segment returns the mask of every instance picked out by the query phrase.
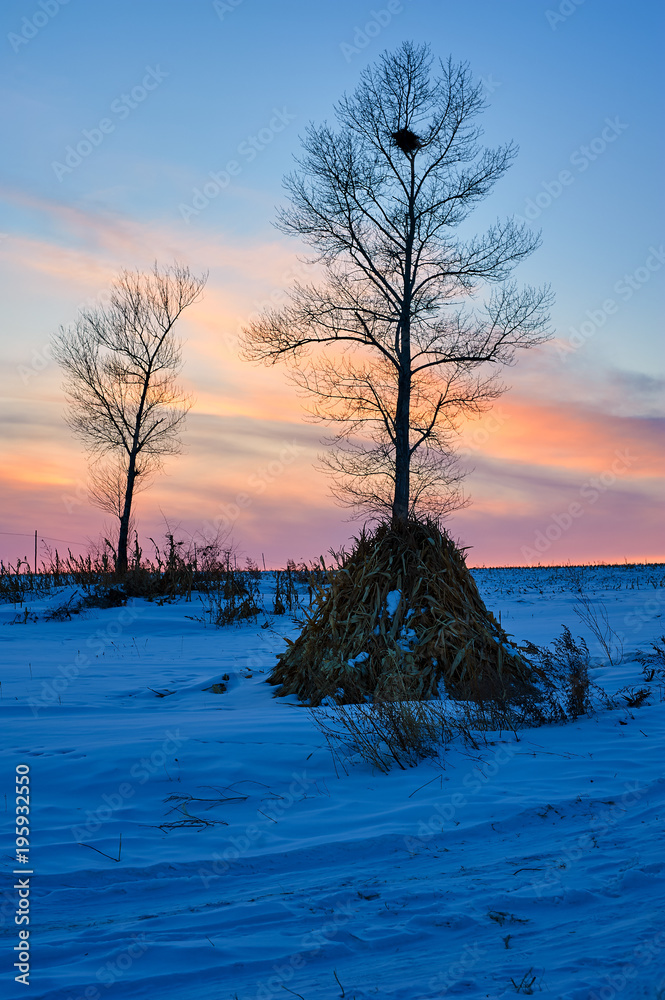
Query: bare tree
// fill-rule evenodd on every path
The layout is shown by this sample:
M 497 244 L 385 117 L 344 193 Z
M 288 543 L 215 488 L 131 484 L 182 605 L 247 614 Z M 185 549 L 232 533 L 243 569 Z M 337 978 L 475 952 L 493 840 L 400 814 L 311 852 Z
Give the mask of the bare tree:
M 511 220 L 497 221 L 484 234 L 466 239 L 457 232 L 478 202 L 486 196 L 517 154 L 512 143 L 491 150 L 478 144 L 482 132 L 474 121 L 484 107 L 480 85 L 474 84 L 466 64 L 441 63 L 435 76 L 428 47 L 404 43 L 394 54 L 383 53 L 376 66 L 364 70 L 357 90 L 336 104 L 337 132 L 327 125 L 307 127 L 299 169 L 284 180 L 292 203 L 279 214 L 278 229 L 304 239 L 315 251 L 309 263 L 318 264 L 322 277 L 318 284 L 295 284 L 286 307 L 266 311 L 244 331 L 243 356 L 249 360 L 293 362 L 293 377 L 305 394 L 313 394 L 312 417 L 339 425 L 328 464 L 335 477 L 334 493 L 343 501 L 372 512 L 389 509 L 395 521 L 422 510 L 441 513 L 458 505 L 461 474 L 452 455 L 455 432 L 462 415 L 481 411 L 505 389 L 498 380 L 497 366 L 512 364 L 517 349 L 531 347 L 547 339 L 549 289 L 518 288 L 508 279 L 514 267 L 537 247 L 540 238 Z
M 127 547 L 134 496 L 161 467 L 163 457 L 180 451 L 179 433 L 191 402 L 176 383 L 182 364 L 180 343 L 174 336 L 174 326 L 184 309 L 195 301 L 203 289 L 207 276 L 194 277 L 187 267 L 176 265 L 161 270 L 156 264 L 149 273 L 122 271 L 113 286 L 108 307 L 82 312 L 73 328 L 61 329 L 55 339 L 54 355 L 65 373 L 65 389 L 69 405 L 67 420 L 73 431 L 87 443 L 92 459 L 90 496 L 95 504 L 120 519 L 115 571 L 122 575 L 127 569 Z

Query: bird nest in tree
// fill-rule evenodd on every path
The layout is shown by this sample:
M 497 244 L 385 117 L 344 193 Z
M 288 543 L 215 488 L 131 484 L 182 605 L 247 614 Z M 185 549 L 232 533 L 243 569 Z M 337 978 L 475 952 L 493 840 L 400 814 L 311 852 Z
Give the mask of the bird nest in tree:
M 520 654 L 482 600 L 462 552 L 436 523 L 411 520 L 397 526 L 383 524 L 373 531 L 363 531 L 352 550 L 328 576 L 328 585 L 321 588 L 300 636 L 278 658 L 278 663 L 269 678 L 280 696 L 293 694 L 314 707 L 326 699 L 345 704 L 379 700 L 424 699 L 448 693 L 451 697 L 476 700 L 520 701 L 535 693 L 533 685 L 538 673 Z
M 402 128 L 391 134 L 393 142 L 405 155 L 410 155 L 420 149 L 422 144 L 420 138 L 414 132 L 407 128 Z

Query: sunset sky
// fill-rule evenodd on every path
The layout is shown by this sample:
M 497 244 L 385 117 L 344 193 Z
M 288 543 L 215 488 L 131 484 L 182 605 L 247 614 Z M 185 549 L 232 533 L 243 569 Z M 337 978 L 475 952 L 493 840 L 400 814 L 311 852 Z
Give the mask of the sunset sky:
M 65 425 L 60 372 L 48 355 L 49 336 L 75 320 L 80 305 L 101 302 L 118 270 L 179 261 L 210 275 L 203 299 L 185 314 L 178 331 L 185 341 L 183 383 L 196 399 L 183 436 L 183 455 L 167 459 L 164 475 L 136 503 L 139 528 L 146 552 L 168 524 L 192 537 L 218 524 L 240 552 L 273 566 L 318 555 L 345 543 L 357 527 L 330 497 L 326 477 L 314 469 L 323 429 L 304 420 L 301 404 L 281 367 L 254 367 L 237 359 L 237 332 L 264 304 L 280 301 L 297 272 L 303 248 L 271 226 L 305 124 L 332 118 L 332 106 L 368 63 L 406 39 L 430 42 L 434 56 L 468 61 L 490 104 L 482 119 L 488 145 L 515 139 L 521 150 L 516 162 L 472 218 L 480 232 L 498 216 L 518 215 L 542 230 L 542 247 L 514 273 L 518 281 L 553 285 L 555 340 L 523 355 L 505 375 L 510 389 L 485 416 L 465 427 L 460 444 L 470 473 L 465 486 L 473 504 L 449 518 L 448 529 L 466 546 L 471 565 L 663 560 L 663 349 L 662 48 L 665 11 L 653 0 L 628 7 L 617 0 L 514 0 L 331 2 L 250 0 L 118 0 L 111 4 L 50 0 L 6 0 L 1 10 L 3 151 L 0 182 L 2 421 L 0 555 L 5 561 L 30 553 L 34 529 L 54 547 L 83 553 L 109 520 L 86 500 L 86 452 Z M 235 501 L 242 492 L 250 497 L 241 510 Z

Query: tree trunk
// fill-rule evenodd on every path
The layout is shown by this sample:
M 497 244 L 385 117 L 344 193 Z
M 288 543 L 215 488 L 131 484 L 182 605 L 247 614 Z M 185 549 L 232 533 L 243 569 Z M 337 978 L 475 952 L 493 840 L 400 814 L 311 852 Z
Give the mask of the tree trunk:
M 145 403 L 152 372 L 153 359 L 151 358 L 144 376 L 141 396 L 135 420 L 132 445 L 128 461 L 126 490 L 123 510 L 120 520 L 120 525 L 116 563 L 116 572 L 118 576 L 126 575 L 128 568 L 128 560 L 127 553 L 129 528 L 134 486 L 137 473 L 136 468 L 137 457 L 140 449 L 139 440 L 142 426 Z
M 402 367 L 399 377 L 395 421 L 395 488 L 392 515 L 393 524 L 408 520 L 410 491 L 410 437 L 409 433 L 410 419 L 410 363 L 406 370 Z
M 411 318 L 412 288 L 413 247 L 415 231 L 415 170 L 413 156 L 411 162 L 411 188 L 409 200 L 409 226 L 406 241 L 404 267 L 404 285 L 398 334 L 398 351 L 399 363 L 398 392 L 395 417 L 395 488 L 392 515 L 393 525 L 408 520 L 410 505 L 410 463 L 411 459 L 410 434 L 411 356 L 410 323 Z
M 136 459 L 134 455 L 130 455 L 127 474 L 127 480 L 123 510 L 120 520 L 120 525 L 115 567 L 117 576 L 124 576 L 128 569 L 128 538 L 134 485 L 136 477 Z

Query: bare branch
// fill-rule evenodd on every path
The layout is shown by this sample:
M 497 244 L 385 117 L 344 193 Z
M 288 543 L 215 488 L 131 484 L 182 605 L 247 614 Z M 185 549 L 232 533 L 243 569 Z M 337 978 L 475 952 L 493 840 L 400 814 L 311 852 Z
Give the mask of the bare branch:
M 467 64 L 440 63 L 435 73 L 428 46 L 405 43 L 362 72 L 359 87 L 335 106 L 337 127 L 308 125 L 297 169 L 284 180 L 291 204 L 279 213 L 278 229 L 307 241 L 324 276 L 317 285 L 294 285 L 286 308 L 267 311 L 243 331 L 243 357 L 270 364 L 286 359 L 299 390 L 313 399 L 309 416 L 342 427 L 332 441 L 333 455 L 325 463 L 334 475 L 336 495 L 368 511 L 373 503 L 400 519 L 416 507 L 430 512 L 435 494 L 442 513 L 461 501 L 453 468 L 454 432 L 463 414 L 479 412 L 504 389 L 486 369 L 513 363 L 517 349 L 534 347 L 549 337 L 547 312 L 552 300 L 548 289 L 517 288 L 510 278 L 515 267 L 538 247 L 540 237 L 510 219 L 497 222 L 482 235 L 464 240 L 458 228 L 510 167 L 518 149 L 510 143 L 494 148 L 483 147 L 477 117 L 485 106 L 481 86 L 473 81 Z
M 207 277 L 196 277 L 180 264 L 161 270 L 156 263 L 150 273 L 123 271 L 114 283 L 108 307 L 82 311 L 74 327 L 62 328 L 54 339 L 54 356 L 64 372 L 64 386 L 68 403 L 67 423 L 86 444 L 92 457 L 91 496 L 95 504 L 120 518 L 117 570 L 126 570 L 126 547 L 133 497 L 161 467 L 163 456 L 180 451 L 179 432 L 192 402 L 176 383 L 182 364 L 180 342 L 175 338 L 173 328 L 184 309 L 198 299 Z M 108 455 L 107 465 L 101 460 Z

